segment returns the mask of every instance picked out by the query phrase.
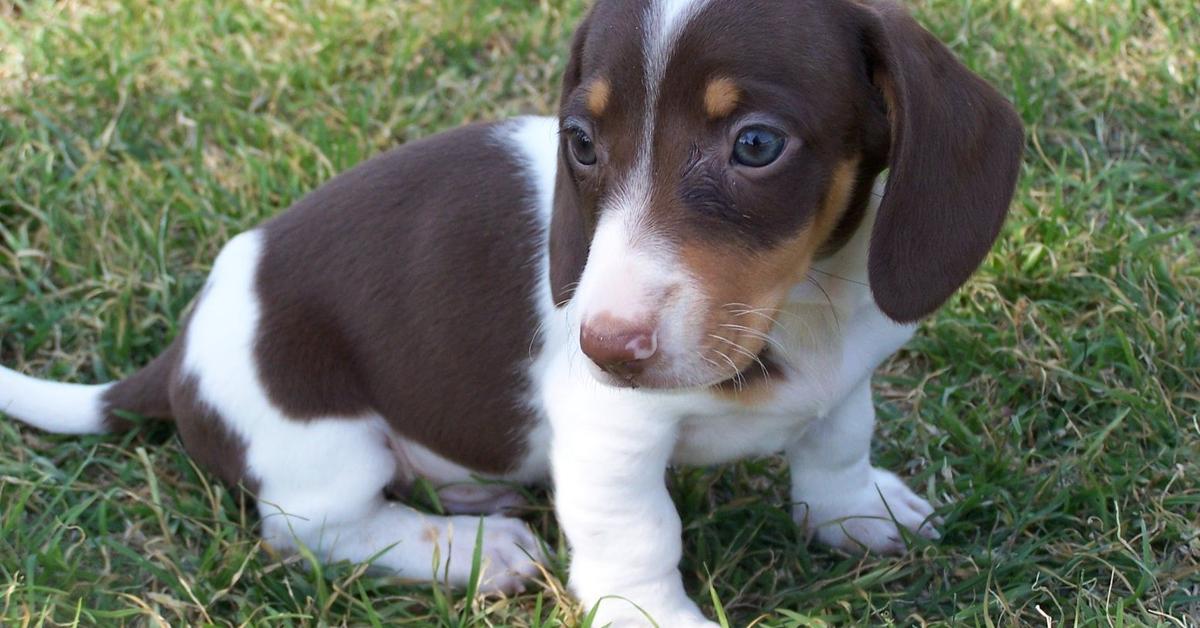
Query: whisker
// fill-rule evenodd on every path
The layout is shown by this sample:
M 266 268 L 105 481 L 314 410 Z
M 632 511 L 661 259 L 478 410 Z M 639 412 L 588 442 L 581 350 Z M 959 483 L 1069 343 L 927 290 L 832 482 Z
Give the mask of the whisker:
M 754 314 L 770 321 L 786 332 L 791 336 L 797 334 L 812 340 L 820 336 L 813 330 L 813 322 L 800 313 L 786 309 L 776 308 L 757 308 L 744 303 L 733 302 L 722 307 L 740 306 L 748 309 L 738 310 L 730 310 L 735 317 Z M 793 324 L 784 324 L 764 313 L 765 312 L 777 313 L 788 315 Z M 832 302 L 826 292 L 826 299 L 832 307 Z M 815 281 L 810 275 L 808 281 Z M 834 312 L 836 318 L 836 310 Z
M 728 355 L 716 348 L 711 349 L 724 359 L 729 365 L 734 374 L 732 379 L 734 380 L 736 389 L 740 392 L 744 387 L 744 377 L 737 368 L 735 363 Z
M 730 303 L 723 307 L 739 306 L 745 309 L 737 310 L 728 310 L 732 313 L 738 316 L 747 315 L 752 313 L 767 318 L 776 324 L 781 324 L 778 320 L 771 318 L 764 313 L 768 312 L 774 314 L 786 314 L 798 320 L 803 320 L 802 316 L 795 312 L 786 309 L 776 308 L 754 307 L 748 304 L 740 303 Z
M 759 366 L 765 378 L 770 379 L 770 375 L 766 366 L 758 356 L 752 353 L 744 347 L 736 342 L 715 334 L 707 334 L 713 338 L 728 343 L 736 351 L 750 359 Z
M 575 290 L 581 282 L 577 280 L 566 284 L 563 288 L 563 292 L 568 295 L 560 302 L 554 303 L 555 308 L 561 308 L 568 304 L 575 294 Z
M 714 361 L 709 358 L 699 351 L 695 351 L 696 355 L 708 363 L 719 371 L 722 370 L 722 367 Z
M 843 277 L 828 272 L 815 267 L 810 267 L 810 271 L 816 272 L 828 277 L 865 287 L 869 287 L 869 283 Z
M 727 323 L 723 323 L 718 326 L 736 330 L 740 332 L 761 340 L 772 345 L 782 353 L 786 353 L 784 346 L 776 339 L 767 334 L 755 329 L 740 325 Z
M 807 279 L 813 283 L 822 293 L 825 297 L 834 317 L 835 324 L 839 332 L 841 331 L 840 322 L 840 317 L 838 316 L 837 309 L 834 305 L 828 293 L 821 283 L 814 277 L 811 275 L 806 275 Z
M 531 337 L 529 344 L 527 353 L 529 358 L 533 359 L 534 346 L 540 336 L 545 330 L 546 321 L 540 321 L 536 327 Z
M 739 344 L 731 340 L 719 335 L 710 333 L 708 336 L 717 340 L 724 342 L 732 347 L 741 354 L 753 359 L 755 356 Z
M 732 314 L 737 317 L 748 315 L 755 315 L 765 319 L 777 326 L 782 324 L 778 320 L 765 313 L 765 309 L 761 309 L 757 310 L 731 310 Z

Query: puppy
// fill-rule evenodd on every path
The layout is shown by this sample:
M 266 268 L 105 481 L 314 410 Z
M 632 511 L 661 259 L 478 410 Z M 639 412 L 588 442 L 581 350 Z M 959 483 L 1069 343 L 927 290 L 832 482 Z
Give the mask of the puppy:
M 663 480 L 671 464 L 704 465 L 783 452 L 791 466 L 793 518 L 819 541 L 845 549 L 896 552 L 905 548 L 900 528 L 936 539 L 932 506 L 868 459 L 874 420 L 870 375 L 979 266 L 1000 230 L 1016 181 L 1024 133 L 1010 105 L 894 4 L 838 0 L 599 0 L 575 33 L 562 85 L 559 115 L 466 127 L 399 147 L 337 177 L 284 213 L 225 245 L 178 338 L 154 361 L 124 381 L 98 386 L 52 383 L 0 371 L 0 408 L 32 426 L 59 433 L 97 433 L 127 429 L 126 413 L 174 420 L 185 448 L 201 466 L 257 499 L 264 539 L 281 551 L 303 544 L 328 561 L 365 561 L 407 577 L 467 581 L 481 513 L 485 590 L 512 591 L 536 574 L 541 545 L 521 521 L 498 514 L 515 500 L 497 485 L 475 479 L 554 483 L 556 511 L 571 548 L 570 586 L 586 606 L 601 601 L 598 625 L 711 626 L 684 591 L 678 569 L 681 526 Z M 386 488 L 430 480 L 453 516 L 431 516 L 384 498 Z

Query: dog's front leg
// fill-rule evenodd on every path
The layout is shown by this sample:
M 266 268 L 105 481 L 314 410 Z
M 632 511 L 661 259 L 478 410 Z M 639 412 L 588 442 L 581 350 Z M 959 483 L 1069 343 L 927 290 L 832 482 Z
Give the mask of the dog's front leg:
M 853 389 L 839 407 L 809 427 L 804 436 L 787 450 L 792 476 L 793 517 L 822 543 L 851 551 L 868 551 L 888 554 L 901 552 L 906 548 L 898 525 L 927 538 L 937 538 L 933 509 L 926 500 L 915 494 L 894 473 L 870 465 L 869 455 L 875 420 L 869 377 Z
M 598 603 L 595 625 L 672 627 L 711 626 L 684 590 L 678 566 L 682 551 L 680 520 L 665 486 L 665 472 L 676 438 L 677 424 L 647 407 L 645 396 L 633 391 L 610 389 L 589 381 L 555 387 L 548 405 L 554 430 L 551 457 L 557 515 L 572 549 L 569 584 L 588 612 Z

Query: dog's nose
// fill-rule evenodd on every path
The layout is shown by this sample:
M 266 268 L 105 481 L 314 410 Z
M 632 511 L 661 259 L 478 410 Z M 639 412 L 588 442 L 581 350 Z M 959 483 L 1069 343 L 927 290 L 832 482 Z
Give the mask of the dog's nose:
M 622 320 L 601 316 L 584 323 L 581 328 L 580 337 L 580 344 L 583 351 L 592 361 L 605 371 L 626 379 L 640 374 L 657 351 L 657 334 L 653 325 Z

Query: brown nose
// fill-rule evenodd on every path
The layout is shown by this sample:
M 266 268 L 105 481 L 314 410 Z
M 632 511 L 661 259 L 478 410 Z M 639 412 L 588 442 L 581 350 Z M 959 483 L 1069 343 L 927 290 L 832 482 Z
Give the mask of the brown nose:
M 580 342 L 583 352 L 596 364 L 607 372 L 628 379 L 641 373 L 657 352 L 657 335 L 652 325 L 621 320 L 602 316 L 581 325 Z

